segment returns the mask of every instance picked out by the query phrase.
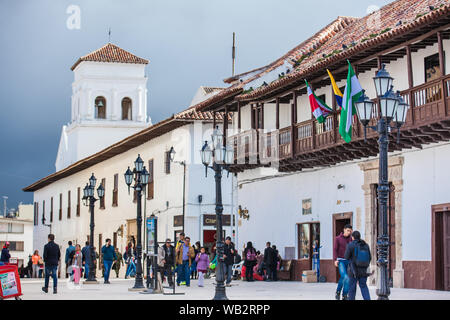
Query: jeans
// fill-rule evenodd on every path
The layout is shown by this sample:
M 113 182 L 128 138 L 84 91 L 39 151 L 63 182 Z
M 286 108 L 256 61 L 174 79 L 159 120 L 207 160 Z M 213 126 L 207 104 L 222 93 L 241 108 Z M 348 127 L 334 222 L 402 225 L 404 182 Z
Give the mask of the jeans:
M 342 290 L 342 294 L 346 296 L 347 294 L 348 296 L 349 288 L 349 278 L 347 274 L 348 261 L 346 260 L 340 260 L 339 263 L 339 269 L 340 277 L 336 291 L 340 293 Z
M 104 281 L 107 282 L 109 281 L 109 278 L 112 265 L 113 261 L 104 260 L 103 262 L 105 270 L 104 275 Z
M 84 272 L 86 273 L 84 275 L 85 279 L 88 279 L 89 271 L 89 263 L 87 262 L 86 261 L 84 266 L 85 268 Z
M 50 275 L 51 273 L 53 280 L 53 287 L 56 288 L 57 286 L 57 270 L 58 266 L 45 266 L 45 288 L 48 288 Z
M 366 283 L 367 281 L 367 277 L 353 278 L 355 277 L 349 277 L 349 300 L 355 300 L 357 283 L 359 283 L 360 290 L 364 300 L 370 300 L 370 295 L 369 290 Z
M 167 274 L 167 278 L 169 286 L 173 286 L 172 271 L 172 265 L 170 265 L 166 263 L 163 268 L 159 268 L 161 273 L 162 279 L 166 273 Z
M 125 278 L 129 276 L 133 271 L 135 275 L 136 273 L 136 266 L 134 262 L 132 261 L 130 261 L 130 263 L 128 265 L 126 273 Z
M 226 274 L 226 284 L 230 284 L 232 280 L 232 269 L 233 265 L 228 265 L 224 264 L 224 277 Z
M 182 278 L 185 281 L 187 286 L 191 285 L 190 284 L 190 271 L 189 260 L 185 260 L 182 265 L 179 266 L 179 270 L 177 280 L 177 284 L 180 284 Z
M 33 273 L 32 277 L 34 278 L 38 278 L 39 276 L 39 265 L 37 264 L 33 264 L 32 267 Z

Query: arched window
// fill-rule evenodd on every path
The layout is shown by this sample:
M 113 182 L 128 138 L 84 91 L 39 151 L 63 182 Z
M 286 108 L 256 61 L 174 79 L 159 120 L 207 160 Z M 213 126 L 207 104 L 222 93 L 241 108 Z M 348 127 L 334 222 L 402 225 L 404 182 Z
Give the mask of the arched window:
M 122 120 L 132 120 L 132 101 L 130 98 L 126 97 L 122 99 Z
M 106 119 L 106 100 L 104 97 L 100 96 L 95 99 L 95 118 L 100 119 Z

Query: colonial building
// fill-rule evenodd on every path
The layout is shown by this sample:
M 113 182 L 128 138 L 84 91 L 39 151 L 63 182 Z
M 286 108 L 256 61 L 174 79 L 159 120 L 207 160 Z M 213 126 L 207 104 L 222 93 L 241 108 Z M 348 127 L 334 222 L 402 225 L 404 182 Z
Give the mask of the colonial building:
M 360 82 L 369 97 L 376 98 L 373 77 L 383 64 L 394 79 L 394 85 L 411 107 L 397 144 L 395 129 L 390 133 L 389 158 L 389 180 L 391 184 L 388 213 L 390 245 L 389 254 L 389 276 L 394 287 L 420 288 L 450 290 L 450 204 L 448 160 L 450 156 L 450 79 L 447 72 L 450 66 L 450 4 L 443 0 L 398 0 L 363 18 L 340 17 L 276 61 L 268 65 L 224 80 L 231 86 L 193 107 L 198 111 L 224 112 L 232 116 L 232 125 L 227 132 L 227 142 L 235 147 L 235 164 L 231 170 L 237 174 L 236 204 L 249 213 L 249 220 L 239 219 L 239 247 L 251 240 L 261 250 L 267 240 L 275 244 L 284 258 L 294 260 L 294 278 L 300 279 L 302 270 L 311 270 L 313 243 L 321 245 L 321 272 L 331 283 L 339 277 L 333 263 L 333 241 L 347 223 L 351 223 L 369 244 L 374 255 L 371 268 L 376 270 L 376 240 L 379 233 L 377 214 L 378 155 L 377 134 L 369 130 L 365 142 L 363 126 L 354 117 L 352 143 L 345 143 L 339 134 L 339 111 L 327 71 L 331 71 L 340 87 L 345 87 L 349 60 L 355 69 Z M 304 79 L 335 111 L 320 125 L 312 116 Z M 376 273 L 369 281 L 374 284 L 377 277 Z M 374 118 L 380 115 L 376 106 Z
M 17 263 L 19 268 L 22 266 L 27 265 L 29 257 L 34 252 L 33 247 L 33 205 L 29 205 L 19 204 L 18 209 L 15 215 L 4 216 L 0 216 L 0 246 L 2 249 L 5 243 L 9 241 L 10 245 L 11 263 Z M 42 251 L 39 252 L 42 256 Z
M 124 73 L 117 73 L 119 66 L 115 65 L 114 56 L 98 55 L 96 62 L 85 61 L 75 65 L 73 69 L 83 72 L 101 72 L 111 77 L 99 87 L 118 88 L 122 83 L 130 92 L 118 90 L 115 95 L 100 89 L 87 93 L 77 89 L 73 100 L 89 101 L 74 113 L 73 129 L 84 134 L 78 145 L 70 145 L 72 149 L 68 149 L 66 155 L 78 152 L 77 158 L 84 155 L 81 159 L 26 187 L 24 191 L 34 193 L 34 248 L 42 250 L 47 241 L 48 232 L 55 234 L 56 241 L 65 251 L 68 241 L 84 246 L 90 235 L 90 215 L 88 207 L 83 205 L 83 189 L 93 173 L 105 189 L 105 197 L 95 204 L 95 236 L 94 243 L 98 251 L 108 238 L 112 239 L 113 245 L 123 252 L 127 244 L 136 240 L 137 233 L 136 210 L 137 200 L 132 188 L 130 193 L 124 179 L 124 174 L 129 166 L 133 168 L 135 159 L 140 155 L 150 173 L 150 180 L 143 197 L 143 218 L 155 214 L 158 218 L 158 240 L 163 242 L 167 238 L 175 239 L 182 230 L 191 237 L 193 243 L 199 241 L 206 246 L 212 247 L 215 241 L 215 191 L 213 174 L 205 175 L 205 169 L 201 162 L 200 150 L 203 142 L 210 139 L 215 121 L 227 122 L 231 120 L 218 113 L 214 120 L 211 112 L 199 112 L 190 108 L 113 143 L 120 136 L 146 125 L 145 85 L 143 63 L 132 66 L 122 65 Z M 226 235 L 234 235 L 233 223 L 237 220 L 232 216 L 233 210 L 232 176 L 222 179 L 224 214 L 224 228 Z M 221 91 L 217 88 L 201 87 L 193 101 L 198 103 Z M 96 120 L 99 114 L 98 99 L 95 103 L 96 112 L 94 117 L 94 99 L 98 96 L 105 97 L 102 104 L 112 108 L 103 111 L 106 119 Z M 127 112 L 119 113 L 125 96 L 132 101 Z M 93 143 L 89 150 L 84 148 L 82 141 L 88 143 L 91 138 Z M 169 152 L 173 146 L 175 158 L 171 161 Z M 95 140 L 98 134 L 105 140 Z M 124 52 L 119 47 L 113 52 Z M 143 222 L 142 234 L 144 239 L 145 231 Z M 81 85 L 84 79 L 75 81 Z M 122 119 L 128 115 L 130 119 Z

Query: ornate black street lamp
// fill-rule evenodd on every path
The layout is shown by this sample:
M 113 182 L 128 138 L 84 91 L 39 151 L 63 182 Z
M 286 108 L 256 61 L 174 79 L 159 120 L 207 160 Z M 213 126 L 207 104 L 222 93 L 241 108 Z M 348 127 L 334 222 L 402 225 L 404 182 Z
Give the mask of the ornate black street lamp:
M 381 114 L 376 126 L 369 126 L 369 123 L 372 118 L 373 109 L 375 104 L 366 96 L 364 92 L 356 104 L 357 115 L 364 128 L 366 141 L 366 128 L 368 127 L 377 132 L 379 136 L 379 173 L 378 196 L 378 217 L 379 235 L 377 241 L 377 250 L 378 256 L 377 265 L 379 269 L 379 278 L 376 292 L 379 300 L 388 300 L 390 293 L 387 266 L 388 262 L 389 240 L 387 221 L 387 207 L 389 195 L 388 164 L 388 151 L 389 139 L 388 134 L 391 129 L 397 129 L 397 143 L 399 143 L 400 137 L 400 129 L 406 121 L 406 117 L 409 105 L 405 103 L 399 92 L 394 93 L 393 88 L 393 79 L 385 69 L 384 63 L 374 79 L 374 81 L 380 107 Z M 390 126 L 391 121 L 394 121 L 395 127 Z
M 135 283 L 134 287 L 128 290 L 135 291 L 144 290 L 145 288 L 143 283 L 142 270 L 142 241 L 141 237 L 142 225 L 142 209 L 141 205 L 142 193 L 148 183 L 149 179 L 149 173 L 144 165 L 144 162 L 141 158 L 139 154 L 138 157 L 134 163 L 135 167 L 133 171 L 131 171 L 129 166 L 124 175 L 126 183 L 129 191 L 134 178 L 135 183 L 132 188 L 136 191 L 137 201 L 137 243 L 136 250 L 137 254 L 136 269 Z
M 83 191 L 83 198 L 85 206 L 89 206 L 90 210 L 90 229 L 89 246 L 90 254 L 91 258 L 89 264 L 89 269 L 88 278 L 84 283 L 91 284 L 96 284 L 97 282 L 95 275 L 95 266 L 94 262 L 96 258 L 94 248 L 94 226 L 95 228 L 94 219 L 94 214 L 95 202 L 99 199 L 96 199 L 94 195 L 94 191 L 97 180 L 93 173 Z M 101 183 L 97 189 L 97 193 L 100 200 L 103 198 L 105 193 L 105 189 Z
M 217 126 L 212 135 L 212 150 L 206 141 L 201 150 L 202 162 L 205 167 L 205 176 L 207 176 L 207 169 L 210 168 L 215 172 L 216 200 L 215 213 L 216 211 L 216 233 L 217 237 L 216 244 L 217 263 L 216 272 L 216 288 L 214 300 L 229 300 L 226 296 L 224 281 L 225 281 L 224 268 L 224 258 L 223 260 L 224 249 L 222 221 L 223 214 L 222 195 L 221 186 L 222 170 L 229 170 L 229 165 L 233 163 L 234 157 L 234 150 L 230 147 L 226 148 L 223 144 L 223 135 Z

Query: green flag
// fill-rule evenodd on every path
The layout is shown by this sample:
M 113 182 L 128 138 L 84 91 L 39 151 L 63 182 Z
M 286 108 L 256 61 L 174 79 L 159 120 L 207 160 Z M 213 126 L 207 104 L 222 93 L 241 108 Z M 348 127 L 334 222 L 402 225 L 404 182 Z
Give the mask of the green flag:
M 349 143 L 352 139 L 352 124 L 353 116 L 356 112 L 354 105 L 357 100 L 358 100 L 362 93 L 362 88 L 351 65 L 348 60 L 349 67 L 347 80 L 347 84 L 344 92 L 343 97 L 342 107 L 340 119 L 339 132 L 345 142 Z

